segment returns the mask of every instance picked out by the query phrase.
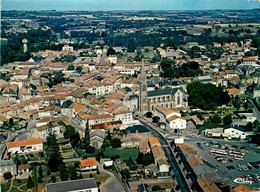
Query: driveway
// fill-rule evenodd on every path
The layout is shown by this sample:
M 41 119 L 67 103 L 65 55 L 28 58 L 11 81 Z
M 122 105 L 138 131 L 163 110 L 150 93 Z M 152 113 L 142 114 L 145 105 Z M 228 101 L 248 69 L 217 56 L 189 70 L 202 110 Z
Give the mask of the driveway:
M 101 172 L 105 173 L 111 176 L 105 183 L 105 184 L 101 186 L 101 191 L 104 192 L 125 192 L 125 191 L 123 187 L 115 175 L 112 173 L 103 169 L 103 165 L 101 164 L 99 164 L 98 167 L 100 171 Z

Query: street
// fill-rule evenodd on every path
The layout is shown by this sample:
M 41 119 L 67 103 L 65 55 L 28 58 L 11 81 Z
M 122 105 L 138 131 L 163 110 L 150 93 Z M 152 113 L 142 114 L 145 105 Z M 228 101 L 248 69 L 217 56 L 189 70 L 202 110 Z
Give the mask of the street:
M 151 131 L 152 135 L 156 136 L 159 140 L 162 146 L 165 146 L 161 148 L 165 149 L 164 150 L 174 173 L 176 180 L 180 187 L 182 191 L 183 192 L 190 192 L 189 186 L 188 185 L 177 163 L 170 147 L 168 143 L 162 135 L 149 124 L 143 120 L 144 119 L 139 118 L 139 121 Z

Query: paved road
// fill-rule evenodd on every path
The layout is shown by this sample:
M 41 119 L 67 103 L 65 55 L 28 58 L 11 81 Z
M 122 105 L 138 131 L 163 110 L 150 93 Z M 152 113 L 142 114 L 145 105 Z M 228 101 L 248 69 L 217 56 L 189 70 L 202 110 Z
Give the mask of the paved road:
M 103 167 L 100 163 L 98 166 L 101 173 L 102 172 L 110 175 L 111 177 L 108 182 L 109 183 L 104 184 L 102 187 L 102 192 L 125 192 L 124 188 L 123 187 L 115 175 L 103 169 Z
M 139 121 L 144 125 L 151 131 L 152 135 L 156 136 L 159 140 L 160 142 L 164 147 L 162 147 L 164 150 L 173 170 L 175 177 L 182 191 L 183 192 L 190 192 L 189 186 L 188 186 L 186 181 L 175 159 L 171 149 L 169 145 L 168 147 L 168 143 L 162 135 L 149 124 L 143 120 L 139 118 Z

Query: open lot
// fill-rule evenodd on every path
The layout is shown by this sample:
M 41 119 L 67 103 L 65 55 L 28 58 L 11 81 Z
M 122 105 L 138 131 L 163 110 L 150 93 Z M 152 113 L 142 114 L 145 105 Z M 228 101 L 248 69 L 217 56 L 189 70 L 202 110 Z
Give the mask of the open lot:
M 260 160 L 260 151 L 256 148 L 250 146 L 249 148 L 247 145 L 242 146 L 238 146 L 234 142 L 234 146 L 238 147 L 238 150 L 240 147 L 244 147 L 246 148 L 245 153 L 245 157 L 241 160 L 236 160 L 232 157 L 228 155 L 222 158 L 227 161 L 220 162 L 216 160 L 217 156 L 213 155 L 210 154 L 211 149 L 215 148 L 212 146 L 206 146 L 205 143 L 200 142 L 198 143 L 194 143 L 192 144 L 195 149 L 196 147 L 196 149 L 203 159 L 207 161 L 205 162 L 210 165 L 216 174 L 222 178 L 227 178 L 227 185 L 228 183 L 231 187 L 235 187 L 239 185 L 241 184 L 239 184 L 234 182 L 234 178 L 235 179 L 241 176 L 253 175 L 256 174 L 260 175 L 260 168 L 256 169 L 254 166 L 250 171 L 250 169 L 246 171 L 240 170 L 238 169 L 239 165 L 246 167 L 246 163 L 258 161 Z M 259 187 L 260 183 L 254 183 L 252 185 L 248 183 L 249 188 Z M 233 166 L 233 169 L 229 168 Z

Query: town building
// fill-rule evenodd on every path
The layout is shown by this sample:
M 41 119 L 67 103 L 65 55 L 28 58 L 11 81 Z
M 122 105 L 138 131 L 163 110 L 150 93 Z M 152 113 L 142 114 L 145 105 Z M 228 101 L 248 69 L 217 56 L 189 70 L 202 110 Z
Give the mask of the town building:
M 83 171 L 95 171 L 97 168 L 98 163 L 96 159 L 88 159 L 84 160 L 80 160 L 80 169 Z
M 70 192 L 98 192 L 98 187 L 94 179 L 95 178 L 86 178 L 88 179 L 83 179 L 67 181 L 60 182 L 54 183 L 46 184 L 46 192 L 65 192 L 63 191 Z
M 1 160 L 0 163 L 0 177 L 1 177 L 5 174 L 3 173 L 10 172 L 13 176 L 17 174 L 17 166 L 15 162 L 11 159 L 12 160 Z
M 7 145 L 7 152 L 11 155 L 18 154 L 22 154 L 35 152 L 39 152 L 43 150 L 43 143 L 41 138 L 35 138 L 37 139 L 20 140 L 21 141 L 8 142 Z

